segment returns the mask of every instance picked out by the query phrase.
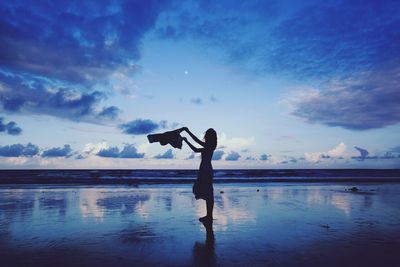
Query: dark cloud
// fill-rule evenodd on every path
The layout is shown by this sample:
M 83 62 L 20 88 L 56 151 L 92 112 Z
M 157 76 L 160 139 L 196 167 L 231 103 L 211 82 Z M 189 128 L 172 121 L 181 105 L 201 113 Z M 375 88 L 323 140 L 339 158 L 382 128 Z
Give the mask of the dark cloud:
M 144 153 L 138 153 L 136 147 L 133 146 L 135 145 L 129 144 L 127 146 L 126 144 L 120 153 L 120 157 L 123 158 L 142 158 L 144 157 Z
M 294 158 L 291 158 L 287 160 L 283 160 L 281 163 L 280 161 L 280 164 L 284 164 L 297 163 L 298 160 Z
M 236 161 L 241 157 L 240 154 L 234 151 L 230 152 L 225 158 L 225 160 L 230 161 Z
M 224 151 L 222 150 L 215 150 L 212 157 L 212 160 L 221 160 L 222 156 L 224 155 Z
M 392 148 L 391 147 L 390 152 L 396 153 L 400 153 L 400 146 L 397 146 Z
M 17 144 L 2 146 L 0 146 L 0 157 L 30 157 L 34 156 L 38 154 L 39 150 L 38 146 L 28 143 L 27 145 Z
M 119 112 L 111 107 L 97 107 L 105 95 L 97 95 L 93 84 L 105 80 L 114 72 L 122 69 L 128 73 L 136 71 L 135 63 L 140 57 L 140 43 L 143 36 L 157 24 L 156 31 L 160 37 L 172 39 L 188 39 L 208 44 L 204 47 L 218 48 L 225 52 L 227 59 L 257 74 L 274 73 L 290 75 L 300 79 L 338 80 L 345 81 L 351 78 L 351 82 L 342 84 L 337 95 L 333 89 L 320 89 L 319 97 L 323 102 L 304 100 L 297 105 L 293 114 L 311 122 L 360 130 L 384 127 L 399 122 L 398 68 L 400 28 L 399 6 L 397 1 L 307 1 L 294 5 L 287 1 L 189 1 L 184 4 L 175 2 L 170 9 L 169 1 L 121 1 L 105 0 L 93 2 L 71 1 L 1 1 L 0 6 L 0 69 L 15 76 L 23 75 L 18 94 L 1 94 L 0 105 L 6 112 L 28 111 L 79 120 L 83 117 L 115 119 Z M 61 105 L 50 104 L 31 97 L 36 89 L 43 100 L 58 94 L 61 98 Z M 392 82 L 390 86 L 382 85 L 367 78 L 372 75 Z M 0 81 L 13 90 L 15 86 L 3 74 Z M 387 68 L 386 74 L 376 73 L 383 68 Z M 70 99 L 69 94 L 76 95 Z
M 365 75 L 361 80 L 343 80 L 332 83 L 326 89 L 307 93 L 307 94 L 299 97 L 292 102 L 294 109 L 292 114 L 302 118 L 311 123 L 319 123 L 331 126 L 339 126 L 347 129 L 356 130 L 365 130 L 383 127 L 396 124 L 400 122 L 400 96 L 399 92 L 400 88 L 400 67 L 393 69 L 386 69 Z
M 72 155 L 72 150 L 70 146 L 70 145 L 67 144 L 63 146 L 65 147 L 56 147 L 43 151 L 41 155 L 43 157 L 71 157 Z
M 378 158 L 383 159 L 395 159 L 399 158 L 400 160 L 400 153 L 398 152 L 392 152 L 390 151 L 383 154 L 383 155 Z
M 79 83 L 87 83 L 106 76 L 115 68 L 128 66 L 133 61 L 139 59 L 139 44 L 142 37 L 154 24 L 160 11 L 165 8 L 167 1 L 118 1 L 106 0 L 85 2 L 72 0 L 52 2 L 40 0 L 36 1 L 24 1 L 0 2 L 0 61 L 3 67 L 16 71 L 26 72 L 42 76 Z
M 103 117 L 105 118 L 112 119 L 112 120 L 117 118 L 120 112 L 120 109 L 118 107 L 114 106 L 109 106 L 111 107 L 103 107 L 103 110 L 100 112 L 98 114 L 99 117 Z
M 263 154 L 260 156 L 260 160 L 265 161 L 269 159 L 269 155 L 265 154 Z
M 109 147 L 111 148 L 101 149 L 97 154 L 97 156 L 103 157 L 118 158 L 120 152 L 118 147 Z
M 360 155 L 358 158 L 362 160 L 364 160 L 369 154 L 369 152 L 365 149 L 355 146 L 354 148 L 359 151 Z
M 211 96 L 207 99 L 206 99 L 199 97 L 194 97 L 190 99 L 190 102 L 197 105 L 201 105 L 208 102 L 209 101 L 210 103 L 214 103 L 218 102 L 218 99 L 216 97 L 212 96 Z
M 97 111 L 99 103 L 107 97 L 99 91 L 83 92 L 70 87 L 61 87 L 55 83 L 46 79 L 34 77 L 27 75 L 16 75 L 9 73 L 0 72 L 0 86 L 2 86 L 2 90 L 0 90 L 0 108 L 9 113 L 26 113 L 45 114 L 77 121 L 82 120 L 92 122 L 100 119 L 104 120 L 112 118 L 119 110 L 115 107 L 104 107 L 102 111 Z
M 156 155 L 156 156 L 153 157 L 156 159 L 173 159 L 174 157 L 173 152 L 172 154 L 172 149 L 168 149 L 165 153 Z
M 352 157 L 352 159 L 355 159 L 359 161 L 363 161 L 367 159 L 369 160 L 372 159 L 390 159 L 389 154 L 385 153 L 387 154 L 383 156 L 376 156 L 378 155 L 373 156 L 369 156 L 370 154 L 366 149 L 355 146 L 354 148 L 360 153 L 360 156 Z
M 344 76 L 355 72 L 369 70 L 385 64 L 400 55 L 400 47 L 394 44 L 398 42 L 400 35 L 400 18 L 398 14 L 400 8 L 397 1 L 364 1 L 360 2 L 354 1 L 346 1 L 332 2 L 326 1 L 304 6 L 283 21 L 274 29 L 273 34 L 275 50 L 267 58 L 267 65 L 278 71 L 285 71 L 297 74 L 298 77 L 310 76 L 322 78 Z
M 387 160 L 400 159 L 400 151 L 399 147 L 395 147 L 383 153 L 381 153 L 374 155 L 370 155 L 369 151 L 363 148 L 356 146 L 354 147 L 360 154 L 361 155 L 352 157 L 352 159 L 359 160 L 357 161 L 372 160 Z
M 95 123 L 101 120 L 114 120 L 120 111 L 116 106 L 103 107 L 98 104 L 105 99 L 105 93 L 100 91 L 111 82 L 110 77 L 115 73 L 123 73 L 126 77 L 136 73 L 138 68 L 135 64 L 140 57 L 140 42 L 145 33 L 151 29 L 156 21 L 160 12 L 168 6 L 168 0 L 131 1 L 127 0 L 105 0 L 85 2 L 75 0 L 51 2 L 43 0 L 33 1 L 0 1 L 0 87 L 0 110 L 7 112 L 23 112 L 49 115 L 78 121 L 82 120 Z
M 81 154 L 77 154 L 75 158 L 76 159 L 80 160 L 81 159 L 85 159 L 86 157 Z
M 22 129 L 21 128 L 17 126 L 16 122 L 12 121 L 8 122 L 9 123 L 4 123 L 4 118 L 2 117 L 0 117 L 0 133 L 4 132 L 10 135 L 19 135 L 22 133 Z
M 182 5 L 178 11 L 170 13 L 162 24 L 160 23 L 158 31 L 162 37 L 175 39 L 186 38 L 204 42 L 213 47 L 221 48 L 227 52 L 229 59 L 242 62 L 244 67 L 250 66 L 263 72 L 274 72 L 294 74 L 298 77 L 321 76 L 335 76 L 369 68 L 383 63 L 399 56 L 400 50 L 396 44 L 399 38 L 400 20 L 398 14 L 400 8 L 397 1 L 354 1 L 303 1 L 298 5 L 293 5 L 285 1 L 220 1 L 212 3 L 208 0 L 206 5 L 196 2 L 186 5 Z
M 8 123 L 7 122 L 6 129 L 8 134 L 13 135 L 17 135 L 21 134 L 22 130 L 20 127 L 18 127 L 16 123 L 12 121 Z
M 131 144 L 126 144 L 123 149 L 120 151 L 118 147 L 112 147 L 105 149 L 100 150 L 97 154 L 97 156 L 103 157 L 114 158 L 142 158 L 144 157 L 144 153 L 138 153 L 136 148 L 135 146 Z
M 271 15 L 275 7 L 274 1 L 243 1 L 233 0 L 231 1 L 186 1 L 185 5 L 174 6 L 175 9 L 162 15 L 159 21 L 157 31 L 160 37 L 176 40 L 185 38 L 194 41 L 198 41 L 214 47 L 220 48 L 227 53 L 228 58 L 243 62 L 246 57 L 250 60 L 251 54 L 255 49 L 251 49 L 255 42 L 252 38 L 258 38 L 260 41 L 260 36 L 265 36 L 265 31 L 261 29 L 266 27 L 257 21 L 263 22 L 275 19 Z M 255 32 L 256 28 L 260 32 Z
M 254 157 L 250 156 L 246 157 L 245 160 L 247 160 L 251 161 L 256 160 Z
M 151 133 L 152 132 L 166 125 L 166 121 L 162 121 L 161 123 L 158 123 L 148 119 L 138 119 L 119 125 L 119 127 L 123 133 L 128 134 L 138 135 Z

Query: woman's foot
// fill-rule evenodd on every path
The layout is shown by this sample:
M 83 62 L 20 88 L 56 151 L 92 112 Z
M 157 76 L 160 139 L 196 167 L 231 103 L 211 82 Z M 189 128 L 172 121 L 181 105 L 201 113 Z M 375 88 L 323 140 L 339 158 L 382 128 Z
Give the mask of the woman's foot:
M 199 221 L 203 223 L 207 223 L 212 222 L 213 218 L 210 216 L 206 216 L 199 218 Z

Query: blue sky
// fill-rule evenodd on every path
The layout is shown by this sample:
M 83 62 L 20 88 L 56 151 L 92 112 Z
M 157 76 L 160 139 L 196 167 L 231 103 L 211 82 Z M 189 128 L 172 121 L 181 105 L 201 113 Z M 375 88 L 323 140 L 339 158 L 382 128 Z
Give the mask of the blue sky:
M 201 137 L 207 128 L 214 127 L 218 133 L 218 147 L 213 165 L 218 168 L 400 168 L 400 6 L 395 1 L 115 1 L 2 1 L 0 8 L 0 168 L 197 168 L 200 159 L 185 146 L 182 150 L 147 143 L 146 135 L 186 126 Z

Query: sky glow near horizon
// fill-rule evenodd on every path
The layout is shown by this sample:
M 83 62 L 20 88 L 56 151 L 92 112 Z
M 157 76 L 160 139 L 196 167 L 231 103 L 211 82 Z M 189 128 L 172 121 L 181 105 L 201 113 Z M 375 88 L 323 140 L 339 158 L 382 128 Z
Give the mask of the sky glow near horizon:
M 0 8 L 0 168 L 198 168 L 199 158 L 185 146 L 180 150 L 148 143 L 145 135 L 187 126 L 200 138 L 210 126 L 218 132 L 218 148 L 214 155 L 213 168 L 400 168 L 400 6 L 394 1 L 367 1 L 363 2 L 335 1 L 303 1 L 294 4 L 290 1 L 116 1 L 59 1 L 53 3 L 45 1 L 2 1 Z

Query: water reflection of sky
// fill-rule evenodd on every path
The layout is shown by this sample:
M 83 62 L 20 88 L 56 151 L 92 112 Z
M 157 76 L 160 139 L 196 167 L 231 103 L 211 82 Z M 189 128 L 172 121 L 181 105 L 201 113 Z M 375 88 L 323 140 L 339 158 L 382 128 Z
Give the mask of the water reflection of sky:
M 53 257 L 55 262 L 61 257 L 68 257 L 72 264 L 84 257 L 88 265 L 114 263 L 125 265 L 136 264 L 192 265 L 197 255 L 210 255 L 210 247 L 206 241 L 205 228 L 196 220 L 205 214 L 205 203 L 194 199 L 189 185 L 125 187 L 30 187 L 0 188 L 0 249 L 7 259 L 16 259 L 14 255 L 33 255 L 38 264 Z M 390 248 L 400 248 L 400 215 L 400 185 L 361 185 L 362 192 L 355 193 L 346 191 L 344 185 L 234 185 L 224 184 L 215 186 L 214 230 L 215 240 L 212 244 L 213 259 L 225 264 L 247 260 L 254 264 L 261 262 L 274 264 L 278 261 L 302 260 L 306 262 L 310 254 L 317 258 L 329 252 L 328 244 L 334 244 L 340 248 L 356 248 L 355 243 L 376 249 L 383 244 L 390 244 Z M 16 265 L 27 263 L 29 257 L 17 259 Z M 315 254 L 320 247 L 323 251 Z M 289 252 L 291 257 L 284 257 Z

